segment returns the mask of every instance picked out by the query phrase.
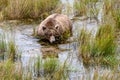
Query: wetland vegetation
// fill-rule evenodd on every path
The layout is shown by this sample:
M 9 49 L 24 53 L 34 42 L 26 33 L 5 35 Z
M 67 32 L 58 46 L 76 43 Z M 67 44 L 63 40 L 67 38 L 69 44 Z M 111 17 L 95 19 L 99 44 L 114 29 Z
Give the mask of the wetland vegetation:
M 120 78 L 120 4 L 120 0 L 73 0 L 73 2 L 70 0 L 0 0 L 0 18 L 1 22 L 0 23 L 0 80 L 119 80 Z M 72 15 L 73 25 L 73 36 L 69 39 L 61 43 L 50 44 L 47 42 L 41 42 L 41 40 L 39 44 L 39 39 L 36 38 L 36 29 L 39 24 L 35 22 L 37 19 L 39 23 L 49 15 L 53 13 L 62 13 L 68 15 L 70 18 Z M 28 24 L 23 21 L 27 19 L 33 21 L 33 23 Z M 86 17 L 85 18 L 81 20 L 82 17 Z M 20 20 L 19 24 L 16 22 Z M 66 37 L 70 35 L 65 34 Z M 63 13 L 67 11 L 69 13 Z

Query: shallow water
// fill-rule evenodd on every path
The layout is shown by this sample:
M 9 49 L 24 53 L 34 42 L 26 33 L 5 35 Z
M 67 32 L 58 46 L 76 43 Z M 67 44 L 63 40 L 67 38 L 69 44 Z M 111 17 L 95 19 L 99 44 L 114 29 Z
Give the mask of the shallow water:
M 7 22 L 3 23 L 0 24 L 5 26 L 0 28 L 0 32 L 3 32 L 11 34 L 15 36 L 15 41 L 17 46 L 19 50 L 20 52 L 21 50 L 21 59 L 22 65 L 25 70 L 26 73 L 27 71 L 28 66 L 29 64 L 32 70 L 33 66 L 33 65 L 36 61 L 38 56 L 40 56 L 42 59 L 45 55 L 44 54 L 48 55 L 51 53 L 42 53 L 41 49 L 46 50 L 46 48 L 47 46 L 47 49 L 52 48 L 50 51 L 52 52 L 52 51 L 56 50 L 56 47 L 57 46 L 48 46 L 42 45 L 38 42 L 39 40 L 32 36 L 33 32 L 33 27 L 35 27 L 39 24 L 27 24 L 13 25 Z M 57 47 L 60 51 L 56 52 L 57 56 L 58 56 L 58 60 L 62 63 L 68 58 L 69 58 L 68 62 L 68 64 L 70 60 L 71 61 L 70 64 L 71 65 L 70 68 L 73 69 L 77 70 L 77 72 L 74 72 L 74 71 L 70 73 L 70 80 L 80 80 L 76 78 L 78 77 L 82 77 L 83 74 L 85 74 L 84 67 L 82 63 L 82 60 L 81 62 L 77 60 L 78 48 L 78 43 L 76 42 L 71 42 L 73 43 L 59 44 Z M 81 22 L 79 21 L 75 21 L 73 24 L 73 38 L 77 38 L 79 33 L 78 33 L 81 28 L 84 27 L 83 24 L 87 22 L 85 21 Z M 94 28 L 96 29 L 96 25 L 98 24 L 95 23 L 89 23 L 91 24 L 86 24 L 88 29 L 90 29 L 90 30 Z M 11 25 L 12 26 L 11 29 L 8 29 L 7 25 Z M 64 51 L 61 51 L 62 49 Z M 12 29 L 12 34 L 11 32 Z
M 7 21 L 5 22 L 0 23 L 0 33 L 4 32 L 7 33 L 11 34 L 11 29 L 12 31 L 12 35 L 13 33 L 15 37 L 15 41 L 18 48 L 21 52 L 21 60 L 22 64 L 25 69 L 27 68 L 29 64 L 33 65 L 29 67 L 33 68 L 32 67 L 38 56 L 42 57 L 40 58 L 42 59 L 45 55 L 43 54 L 51 54 L 49 53 L 43 53 L 42 50 L 45 50 L 51 48 L 53 48 L 49 50 L 52 51 L 56 50 L 58 52 L 54 53 L 57 54 L 58 60 L 63 63 L 69 57 L 68 64 L 70 60 L 71 61 L 70 64 L 71 71 L 69 80 L 81 80 L 83 77 L 87 80 L 87 77 L 91 77 L 89 78 L 92 79 L 94 70 L 95 70 L 94 68 L 90 68 L 90 71 L 86 71 L 82 62 L 82 60 L 78 60 L 77 58 L 78 50 L 78 42 L 76 42 L 76 41 L 64 44 L 58 44 L 58 46 L 47 46 L 43 45 L 37 41 L 39 41 L 40 40 L 32 36 L 33 32 L 33 28 L 39 25 L 40 24 L 23 24 L 25 23 L 17 24 L 11 23 Z M 90 20 L 86 20 L 82 21 L 78 20 L 75 20 L 73 23 L 73 35 L 71 39 L 77 39 L 79 35 L 79 31 L 84 27 L 87 26 L 85 27 L 89 30 L 93 30 L 93 36 L 97 30 L 98 26 L 97 22 L 93 20 L 91 23 Z M 67 4 L 67 1 L 71 4 L 71 8 L 73 4 L 73 0 L 61 0 L 63 2 L 61 3 Z M 71 18 L 73 17 L 73 14 L 71 13 L 67 15 Z M 66 10 L 66 9 L 65 7 L 63 10 L 63 14 Z M 100 73 L 103 69 L 99 69 Z M 11 26 L 11 28 L 8 27 Z

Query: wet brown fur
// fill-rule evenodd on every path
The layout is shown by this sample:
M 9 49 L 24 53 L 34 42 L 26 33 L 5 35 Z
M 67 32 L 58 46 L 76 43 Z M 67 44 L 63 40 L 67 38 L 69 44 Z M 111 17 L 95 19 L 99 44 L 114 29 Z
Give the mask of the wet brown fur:
M 50 36 L 58 37 L 62 35 L 67 31 L 69 31 L 69 32 L 72 36 L 72 23 L 70 19 L 65 15 L 61 14 L 53 14 L 49 16 L 45 19 L 45 20 L 41 22 L 38 28 L 38 34 L 40 37 L 44 37 L 44 38 L 49 40 Z

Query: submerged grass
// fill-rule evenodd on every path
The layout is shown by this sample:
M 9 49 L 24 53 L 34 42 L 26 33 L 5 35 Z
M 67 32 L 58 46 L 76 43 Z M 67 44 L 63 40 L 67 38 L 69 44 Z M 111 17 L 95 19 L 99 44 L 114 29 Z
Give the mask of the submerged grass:
M 15 60 L 17 56 L 17 48 L 15 43 L 12 39 L 10 42 L 9 40 L 8 47 L 8 51 L 7 52 L 8 58 L 12 60 L 12 61 L 16 61 Z
M 19 52 L 19 51 L 14 40 L 14 36 L 10 36 L 9 34 L 5 33 L 1 34 L 0 35 L 0 55 L 2 55 L 3 59 L 3 60 L 10 59 L 12 61 L 16 61 L 14 60 L 18 57 L 20 57 Z
M 3 9 L 2 8 L 2 13 L 4 14 L 2 14 L 5 19 L 19 19 L 17 20 L 22 19 L 32 19 L 30 18 L 34 19 L 43 18 L 47 16 L 54 11 L 54 10 L 57 6 L 59 2 L 59 0 L 51 0 L 53 1 L 49 0 L 7 0 L 6 3 L 8 3 L 6 7 Z M 5 0 L 0 0 L 3 1 Z
M 7 45 L 6 41 L 5 34 L 0 34 L 0 52 L 1 54 L 7 50 Z
M 116 65 L 118 61 L 117 62 L 116 55 L 117 43 L 115 42 L 116 40 L 115 35 L 115 31 L 113 27 L 111 25 L 107 24 L 104 24 L 100 26 L 95 36 L 95 37 L 91 35 L 91 32 L 89 32 L 83 29 L 80 34 L 79 40 L 80 42 L 80 49 L 79 47 L 80 54 L 78 55 L 81 55 L 83 59 L 83 61 L 85 64 L 90 63 L 94 63 L 98 65 L 104 64 L 107 65 L 105 64 L 112 66 Z

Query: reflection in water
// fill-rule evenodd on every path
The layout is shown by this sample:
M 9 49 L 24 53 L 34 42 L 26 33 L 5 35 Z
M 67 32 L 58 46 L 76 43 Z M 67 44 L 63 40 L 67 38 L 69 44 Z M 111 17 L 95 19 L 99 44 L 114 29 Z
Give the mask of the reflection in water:
M 43 59 L 50 57 L 54 58 L 58 58 L 58 53 L 61 51 L 55 47 L 43 47 L 41 48 Z

